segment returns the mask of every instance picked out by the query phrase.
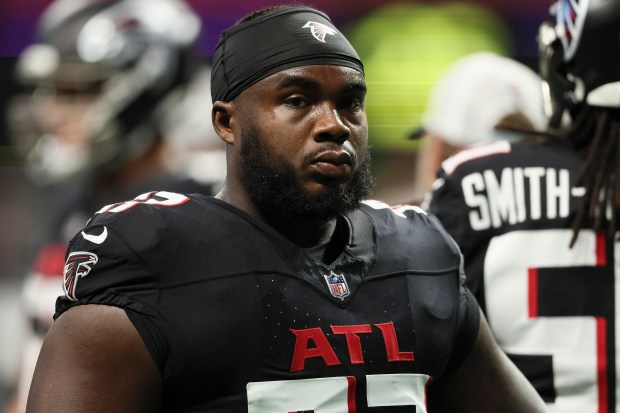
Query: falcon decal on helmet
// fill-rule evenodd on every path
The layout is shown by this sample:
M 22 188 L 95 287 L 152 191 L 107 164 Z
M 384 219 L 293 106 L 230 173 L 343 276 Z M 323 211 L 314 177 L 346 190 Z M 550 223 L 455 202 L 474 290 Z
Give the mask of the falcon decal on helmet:
M 545 110 L 552 128 L 565 127 L 574 116 L 579 113 L 584 105 L 599 107 L 620 108 L 620 41 L 620 3 L 616 0 L 557 0 L 549 9 L 549 19 L 540 26 L 538 35 L 539 55 L 539 70 L 544 83 L 543 88 Z
M 575 2 L 570 0 L 564 0 L 558 5 L 557 18 L 557 23 L 559 27 L 563 28 L 565 35 L 560 37 L 565 51 L 565 59 L 567 60 L 571 59 L 576 50 L 580 40 L 588 7 L 588 0 L 583 0 L 579 2 Z
M 310 28 L 313 36 L 318 40 L 325 43 L 326 35 L 334 35 L 339 32 L 333 28 L 324 24 L 312 21 L 308 21 L 302 28 Z
M 98 262 L 98 257 L 95 253 L 79 251 L 70 253 L 65 264 L 63 276 L 64 276 L 64 280 L 63 287 L 66 297 L 73 301 L 78 301 L 75 295 L 78 279 L 87 276 L 91 270 L 92 266 Z

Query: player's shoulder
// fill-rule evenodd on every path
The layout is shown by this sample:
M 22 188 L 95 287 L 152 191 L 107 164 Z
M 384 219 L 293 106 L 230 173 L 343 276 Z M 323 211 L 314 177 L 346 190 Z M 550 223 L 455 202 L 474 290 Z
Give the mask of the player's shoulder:
M 457 171 L 466 170 L 468 166 L 477 165 L 476 168 L 481 163 L 487 163 L 491 162 L 499 156 L 504 156 L 514 152 L 514 146 L 509 140 L 484 142 L 468 146 L 460 150 L 452 156 L 444 160 L 441 165 L 442 170 L 447 176 L 451 175 Z
M 214 207 L 207 196 L 189 195 L 165 191 L 152 191 L 140 195 L 130 200 L 103 206 L 91 217 L 83 229 L 77 234 L 75 238 L 84 238 L 85 233 L 87 241 L 91 233 L 101 233 L 102 226 L 107 233 L 111 233 L 124 242 L 138 249 L 148 248 L 148 243 L 160 239 L 173 237 L 177 234 L 187 232 L 198 221 L 206 223 L 211 215 L 208 211 Z
M 428 218 L 428 212 L 424 209 L 418 206 L 409 204 L 404 204 L 392 205 L 380 200 L 370 199 L 362 201 L 360 209 L 370 216 L 375 220 L 379 220 L 383 224 L 390 223 L 390 225 L 381 225 L 378 230 L 389 227 L 399 227 L 409 225 L 416 221 L 426 221 Z M 405 221 L 398 220 L 399 217 Z
M 201 208 L 210 205 L 196 195 L 187 195 L 179 193 L 166 191 L 152 191 L 139 195 L 132 199 L 102 206 L 88 221 L 88 226 L 101 225 L 118 225 L 122 227 L 128 227 L 137 226 L 142 227 L 146 224 L 153 223 L 160 224 L 170 223 L 170 217 L 174 217 L 191 216 L 199 204 Z
M 452 156 L 442 162 L 440 175 L 447 177 L 456 176 L 454 177 L 464 176 L 472 172 L 478 172 L 484 170 L 500 171 L 508 167 L 530 167 L 577 168 L 581 163 L 579 155 L 569 147 L 558 140 L 542 137 L 535 138 L 531 137 L 516 142 L 506 140 L 485 142 L 465 147 Z
M 408 261 L 414 264 L 417 269 L 424 271 L 442 271 L 448 268 L 454 268 L 458 266 L 460 261 L 460 252 L 456 244 L 435 216 L 419 206 L 411 205 L 389 205 L 383 202 L 374 200 L 367 200 L 362 203 L 362 209 L 374 223 L 377 250 L 380 256 L 382 250 L 386 256 L 402 255 L 408 257 Z
M 374 223 L 377 237 L 394 237 L 399 240 L 422 242 L 427 243 L 433 240 L 437 240 L 442 243 L 446 241 L 447 234 L 438 219 L 431 213 L 419 206 L 407 204 L 391 205 L 381 201 L 375 200 L 364 200 L 361 209 L 370 216 Z
M 109 291 L 125 294 L 138 291 L 150 291 L 172 283 L 189 282 L 205 276 L 204 268 L 211 268 L 225 254 L 236 257 L 231 261 L 246 270 L 247 263 L 239 250 L 229 247 L 241 238 L 245 241 L 249 236 L 241 230 L 231 232 L 230 223 L 240 221 L 237 213 L 212 197 L 203 195 L 185 195 L 167 192 L 156 192 L 142 195 L 131 201 L 104 206 L 69 243 L 65 267 L 65 291 L 71 302 L 83 298 L 88 300 L 93 297 L 106 298 L 100 295 Z M 230 269 L 230 265 L 210 273 L 219 274 Z

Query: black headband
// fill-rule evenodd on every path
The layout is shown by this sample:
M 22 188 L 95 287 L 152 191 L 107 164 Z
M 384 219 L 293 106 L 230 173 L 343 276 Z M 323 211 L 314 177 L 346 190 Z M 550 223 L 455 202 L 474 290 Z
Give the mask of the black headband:
M 243 91 L 257 82 L 277 72 L 294 67 L 317 64 L 331 64 L 353 68 L 363 73 L 363 66 L 355 50 L 344 36 L 336 30 L 328 16 L 317 10 L 307 7 L 295 7 L 262 16 L 237 24 L 223 33 L 215 50 L 211 75 L 211 92 L 213 101 L 231 101 Z

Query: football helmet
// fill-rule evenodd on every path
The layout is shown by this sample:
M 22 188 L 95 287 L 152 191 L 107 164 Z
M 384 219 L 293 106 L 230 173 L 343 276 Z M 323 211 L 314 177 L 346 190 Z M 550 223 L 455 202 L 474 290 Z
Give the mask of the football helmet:
M 538 35 L 540 74 L 544 81 L 545 108 L 552 127 L 559 127 L 584 105 L 607 107 L 620 107 L 620 3 L 614 0 L 558 0 L 550 7 L 550 19 L 541 25 Z
M 181 0 L 57 0 L 46 9 L 39 20 L 37 35 L 38 40 L 24 51 L 17 61 L 17 77 L 28 92 L 17 98 L 10 117 L 16 146 L 24 154 L 28 168 L 40 183 L 54 183 L 85 170 L 114 170 L 143 154 L 152 146 L 166 121 L 167 112 L 172 110 L 190 79 L 195 64 L 193 50 L 201 28 L 200 18 Z M 47 130 L 40 116 L 47 102 L 57 100 L 60 95 L 71 101 L 63 106 L 64 110 L 83 110 L 84 124 L 80 130 L 80 139 L 61 139 L 60 133 Z

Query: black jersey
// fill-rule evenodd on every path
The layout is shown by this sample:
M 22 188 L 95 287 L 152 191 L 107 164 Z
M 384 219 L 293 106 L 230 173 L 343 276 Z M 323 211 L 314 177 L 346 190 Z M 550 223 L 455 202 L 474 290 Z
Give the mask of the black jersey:
M 165 411 L 186 412 L 283 412 L 304 411 L 365 412 L 374 407 L 403 406 L 425 408 L 425 388 L 431 377 L 438 380 L 462 361 L 474 342 L 479 326 L 478 306 L 464 286 L 460 251 L 434 218 L 414 206 L 393 210 L 383 203 L 369 202 L 340 221 L 348 228 L 346 245 L 334 261 L 326 265 L 311 252 L 297 247 L 272 228 L 228 204 L 208 196 L 161 192 L 141 195 L 135 201 L 105 206 L 69 244 L 64 281 L 66 296 L 58 300 L 56 317 L 73 305 L 96 303 L 123 307 L 140 334 L 162 373 Z
M 25 310 L 31 326 L 34 327 L 34 333 L 42 337 L 47 331 L 52 322 L 54 302 L 57 296 L 62 293 L 62 280 L 66 249 L 69 241 L 84 225 L 88 220 L 102 205 L 126 200 L 156 188 L 181 193 L 191 193 L 198 192 L 209 195 L 215 194 L 219 184 L 203 183 L 169 173 L 163 173 L 155 176 L 144 182 L 128 187 L 121 191 L 112 191 L 99 188 L 97 181 L 89 179 L 73 179 L 54 188 L 49 196 L 49 229 L 29 273 L 25 277 Z
M 54 305 L 57 297 L 63 293 L 62 283 L 66 249 L 69 241 L 84 225 L 91 216 L 104 204 L 121 201 L 132 198 L 137 195 L 156 188 L 184 193 L 198 192 L 211 195 L 217 192 L 221 184 L 216 182 L 199 182 L 189 178 L 168 172 L 163 172 L 144 181 L 124 188 L 111 188 L 103 182 L 84 175 L 63 182 L 52 188 L 47 188 L 46 217 L 42 220 L 47 222 L 44 238 L 29 271 L 25 274 L 23 289 L 23 303 L 24 319 L 28 322 L 24 338 L 24 351 L 21 355 L 22 360 L 20 364 L 18 392 L 21 397 L 18 403 L 25 410 L 26 399 L 42 341 L 53 321 Z
M 500 345 L 523 371 L 549 405 L 550 412 L 620 412 L 620 407 L 616 407 L 616 307 L 615 292 L 619 283 L 615 275 L 617 246 L 601 233 L 582 228 L 574 248 L 568 248 L 572 235 L 571 225 L 584 192 L 583 188 L 574 186 L 583 162 L 576 153 L 556 143 L 510 143 L 501 141 L 469 148 L 444 162 L 428 204 L 429 211 L 433 212 L 459 244 L 464 256 L 468 284 L 478 300 Z

